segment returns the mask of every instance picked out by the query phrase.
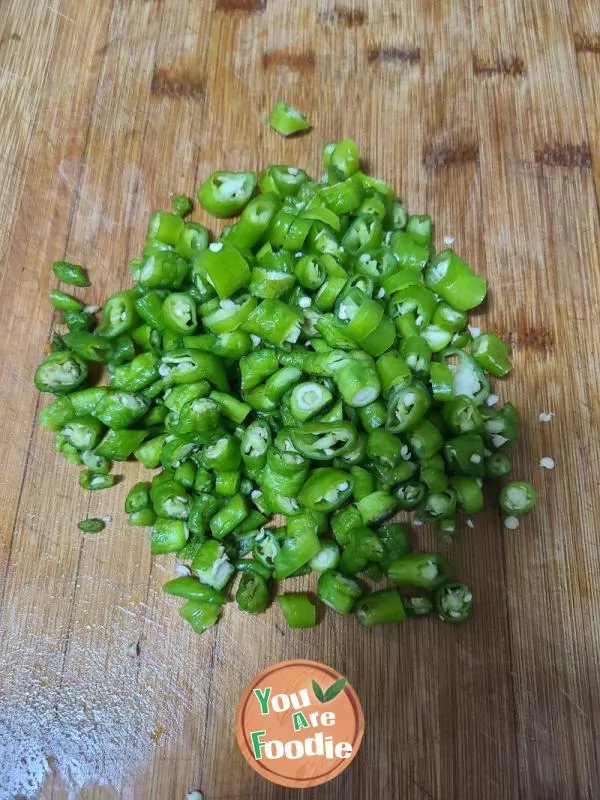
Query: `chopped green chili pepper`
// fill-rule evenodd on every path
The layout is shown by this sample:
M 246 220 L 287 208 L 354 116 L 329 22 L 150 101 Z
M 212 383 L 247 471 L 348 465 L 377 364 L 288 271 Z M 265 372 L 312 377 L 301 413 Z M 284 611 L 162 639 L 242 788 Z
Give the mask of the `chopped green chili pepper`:
M 237 527 L 245 518 L 248 514 L 248 507 L 245 499 L 241 494 L 236 494 L 228 500 L 225 506 L 220 509 L 210 520 L 210 529 L 214 538 L 220 540 Z
M 150 482 L 140 481 L 131 488 L 127 495 L 124 506 L 126 513 L 132 513 L 146 509 L 150 504 Z
M 302 316 L 299 312 L 277 299 L 265 299 L 250 313 L 246 321 L 242 324 L 242 328 L 248 332 L 276 346 L 280 346 L 286 343 L 295 343 L 298 339 L 301 332 Z
M 429 378 L 432 390 L 434 400 L 444 402 L 453 400 L 453 374 L 450 368 L 446 363 L 436 362 L 431 362 L 429 372 Z
M 352 493 L 353 481 L 349 473 L 338 469 L 330 468 L 316 468 L 303 485 L 298 497 L 299 503 L 308 508 L 319 511 L 331 511 L 339 508 Z
M 55 440 L 55 448 L 56 452 L 60 452 L 68 463 L 77 465 L 81 463 L 81 456 L 79 451 L 69 442 L 64 439 L 61 434 L 58 434 Z
M 57 309 L 64 312 L 74 312 L 81 313 L 84 307 L 82 302 L 71 296 L 57 289 L 53 289 L 50 294 L 50 301 L 52 306 Z
M 163 331 L 167 327 L 164 316 L 163 303 L 167 295 L 163 290 L 155 289 L 146 292 L 134 300 L 136 309 L 140 317 L 152 328 L 158 331 Z
M 140 445 L 148 436 L 148 431 L 144 430 L 109 430 L 102 439 L 95 449 L 96 454 L 97 454 L 116 461 L 122 461 L 129 457 Z
M 354 608 L 357 619 L 365 628 L 384 623 L 399 622 L 405 620 L 407 615 L 401 596 L 395 589 L 390 588 L 367 594 L 358 600 Z
M 208 540 L 203 543 L 192 561 L 191 566 L 192 571 L 196 573 L 201 582 L 210 586 L 219 591 L 223 589 L 229 581 L 234 572 L 234 568 L 226 554 L 224 546 L 215 540 Z
M 448 581 L 451 575 L 451 568 L 446 558 L 440 554 L 432 553 L 410 553 L 402 556 L 392 562 L 387 571 L 389 579 L 393 582 L 404 586 L 408 586 L 430 590 L 436 589 Z
M 470 616 L 473 604 L 473 596 L 469 587 L 461 583 L 451 582 L 444 585 L 437 589 L 435 593 L 435 605 L 438 616 L 444 622 L 458 623 L 463 622 Z
M 511 403 L 507 403 L 500 409 L 482 409 L 481 413 L 484 420 L 483 425 L 482 435 L 487 445 L 495 449 L 499 449 L 514 441 L 517 435 L 519 424 L 519 418 L 515 408 Z
M 406 527 L 400 524 L 388 524 L 378 529 L 377 534 L 383 545 L 383 556 L 379 559 L 382 567 L 387 570 L 392 562 L 398 558 L 411 552 L 412 548 L 410 537 Z
M 210 519 L 219 509 L 221 505 L 220 501 L 214 496 L 205 492 L 201 492 L 193 497 L 189 510 L 187 519 L 187 523 L 191 533 L 197 535 L 202 535 L 208 532 Z
M 417 481 L 408 481 L 395 488 L 394 492 L 398 502 L 398 508 L 405 511 L 413 510 L 421 505 L 427 494 L 427 487 L 423 482 Z
M 440 522 L 448 519 L 452 517 L 455 511 L 456 505 L 456 496 L 453 488 L 446 488 L 437 492 L 430 491 L 419 513 L 423 521 L 436 521 Z
M 72 446 L 81 451 L 93 449 L 101 439 L 104 429 L 100 421 L 89 415 L 78 417 L 67 422 L 61 429 L 61 434 L 64 439 L 69 442 Z
M 359 583 L 355 580 L 335 570 L 327 570 L 320 575 L 317 586 L 317 595 L 323 603 L 341 614 L 349 614 L 358 598 L 362 596 L 363 592 Z
M 497 377 L 504 377 L 512 368 L 512 364 L 508 356 L 508 347 L 504 341 L 493 334 L 485 333 L 473 339 L 471 347 L 471 352 L 473 357 L 478 364 L 489 373 Z
M 340 551 L 335 542 L 328 540 L 323 540 L 321 543 L 321 548 L 317 554 L 310 560 L 310 569 L 318 573 L 322 573 L 330 569 L 336 569 L 339 563 L 340 557 Z
M 108 298 L 103 307 L 102 312 L 102 323 L 96 328 L 96 333 L 109 339 L 113 339 L 128 331 L 139 323 L 139 318 L 135 304 L 135 297 L 132 291 L 126 291 L 117 293 Z
M 331 519 L 331 525 L 335 538 L 339 545 L 344 547 L 350 542 L 350 532 L 355 528 L 363 525 L 363 521 L 359 511 L 354 505 L 348 505 L 336 512 Z
M 387 410 L 385 404 L 378 400 L 358 408 L 358 416 L 363 429 L 368 433 L 383 427 L 386 423 L 387 419 Z
M 85 533 L 98 533 L 105 529 L 105 523 L 103 519 L 97 518 L 89 518 L 78 523 L 78 528 Z
M 381 384 L 373 363 L 370 359 L 344 358 L 334 374 L 334 381 L 345 403 L 353 407 L 360 408 L 370 405 L 378 398 L 381 388 Z
M 81 389 L 76 392 L 72 392 L 68 397 L 74 412 L 73 416 L 82 417 L 88 414 L 93 415 L 99 403 L 108 392 L 107 386 L 94 386 L 87 389 Z
M 352 529 L 348 533 L 348 542 L 344 547 L 341 554 L 339 565 L 339 570 L 345 574 L 354 575 L 365 568 L 369 562 L 375 561 L 379 561 L 383 554 L 383 545 L 375 532 L 364 526 L 360 526 Z
M 318 555 L 321 549 L 321 544 L 318 538 L 316 520 L 311 512 L 302 512 L 289 519 L 287 533 L 282 546 L 274 558 L 274 575 L 276 579 L 280 580 L 290 576 Z
M 456 333 L 461 331 L 468 325 L 468 316 L 466 312 L 457 310 L 447 303 L 442 301 L 437 305 L 432 319 L 433 323 L 439 327 L 452 333 Z
M 193 210 L 193 201 L 186 195 L 180 194 L 172 197 L 171 204 L 173 210 L 178 216 L 185 217 Z
M 474 514 L 483 509 L 484 503 L 483 494 L 478 482 L 478 479 L 466 476 L 452 476 L 449 481 L 456 497 L 457 507 L 468 514 Z
M 181 286 L 189 271 L 187 262 L 178 254 L 168 251 L 162 251 L 148 255 L 139 271 L 139 285 L 148 289 L 177 289 Z
M 35 372 L 35 384 L 39 391 L 52 393 L 57 395 L 66 394 L 74 390 L 84 382 L 87 376 L 87 368 L 84 361 L 74 353 L 64 351 L 54 353 L 47 357 L 37 368 Z
M 196 304 L 193 299 L 188 295 L 183 293 L 171 293 L 164 299 L 162 308 L 165 325 L 171 330 L 177 333 L 190 334 L 197 326 Z
M 334 423 L 324 422 L 308 422 L 295 428 L 290 429 L 290 438 L 296 451 L 305 457 L 318 461 L 327 461 L 342 456 L 353 448 L 357 441 L 358 435 L 356 430 L 352 424 L 347 422 Z
M 386 519 L 392 515 L 397 507 L 397 499 L 387 491 L 378 490 L 364 497 L 357 503 L 360 514 L 365 525 L 376 524 Z
M 237 291 L 246 287 L 250 281 L 250 270 L 247 262 L 243 255 L 235 248 L 225 242 L 218 242 L 212 244 L 198 255 L 194 262 L 194 271 L 200 275 L 214 289 L 221 300 L 227 299 Z
M 316 622 L 316 607 L 312 602 L 307 593 L 298 593 L 292 594 L 288 593 L 278 595 L 276 599 L 280 606 L 286 620 L 290 628 L 311 628 L 315 626 Z
M 479 431 L 482 425 L 483 419 L 478 407 L 474 401 L 469 397 L 465 396 L 461 396 L 450 400 L 444 404 L 443 411 L 443 417 L 446 424 L 452 432 L 459 434 L 466 434 Z
M 377 428 L 369 433 L 367 440 L 367 447 L 366 451 L 369 458 L 383 463 L 392 467 L 398 466 L 402 460 L 402 456 L 401 452 L 402 444 L 401 440 L 393 434 L 380 428 Z
M 254 546 L 252 551 L 255 559 L 266 568 L 272 571 L 274 569 L 277 558 L 281 548 L 276 534 L 271 530 L 263 530 L 256 536 Z
M 432 354 L 431 348 L 425 339 L 420 335 L 410 335 L 402 340 L 400 347 L 400 353 L 416 378 L 425 379 L 429 376 L 431 364 Z
M 408 221 L 406 228 L 407 232 L 412 236 L 413 240 L 422 246 L 430 247 L 432 242 L 433 230 L 433 224 L 431 218 L 427 215 L 411 215 Z
M 128 517 L 128 523 L 130 526 L 151 527 L 157 519 L 157 515 L 152 508 L 148 508 L 136 512 L 132 512 Z
M 396 387 L 392 390 L 388 402 L 388 412 L 386 428 L 393 433 L 403 432 L 415 427 L 424 416 L 430 406 L 430 399 L 427 390 L 423 384 L 416 382 L 408 385 Z
M 287 104 L 282 99 L 276 102 L 268 122 L 273 129 L 282 135 L 287 137 L 301 131 L 309 130 L 310 126 L 304 114 Z
M 259 185 L 262 192 L 267 193 L 273 192 L 281 197 L 286 198 L 296 197 L 303 202 L 309 199 L 303 192 L 303 187 L 306 187 L 309 182 L 307 173 L 303 170 L 293 166 L 279 165 L 274 165 L 267 168 L 261 172 Z M 311 199 L 316 193 L 316 191 L 311 190 Z
M 249 572 L 257 574 L 267 581 L 272 577 L 272 570 L 268 568 L 263 564 L 254 558 L 240 558 L 235 563 L 235 570 L 242 572 Z
M 505 485 L 501 490 L 499 496 L 499 505 L 508 515 L 519 516 L 529 512 L 533 509 L 537 501 L 537 493 L 535 488 L 530 482 L 524 481 L 512 481 Z
M 86 287 L 90 285 L 89 280 L 83 268 L 79 265 L 63 261 L 55 261 L 52 266 L 52 270 L 57 279 L 61 282 L 80 287 Z
M 195 632 L 201 634 L 216 623 L 220 614 L 221 606 L 209 603 L 192 600 L 189 600 L 178 609 L 179 615 L 190 624 Z
M 403 600 L 407 616 L 413 617 L 426 616 L 432 613 L 434 609 L 434 604 L 430 597 L 426 596 L 411 596 L 409 597 L 404 597 Z
M 410 234 L 402 230 L 396 229 L 389 239 L 389 246 L 393 252 L 398 263 L 402 269 L 410 269 L 416 271 L 423 271 L 429 262 L 430 255 L 429 248 L 421 245 L 416 242 Z
M 234 216 L 240 212 L 248 202 L 256 186 L 257 178 L 255 172 L 222 172 L 217 171 L 212 174 L 198 190 L 198 201 L 203 208 L 216 217 L 225 218 Z
M 352 495 L 355 501 L 357 502 L 373 492 L 375 489 L 375 480 L 371 472 L 359 466 L 351 466 L 350 473 L 354 482 Z
M 150 403 L 144 398 L 132 393 L 121 391 L 107 393 L 100 401 L 94 411 L 94 416 L 110 428 L 117 429 L 129 427 L 146 413 Z
M 185 225 L 178 238 L 175 247 L 176 252 L 187 261 L 191 260 L 199 253 L 207 248 L 209 243 L 209 234 L 206 228 L 199 223 L 188 221 Z
M 39 418 L 40 423 L 51 430 L 56 431 L 60 430 L 66 422 L 70 421 L 76 414 L 75 410 L 69 396 L 58 396 L 52 403 L 40 411 Z
M 236 595 L 236 602 L 241 611 L 245 611 L 252 614 L 264 612 L 270 603 L 270 592 L 265 578 L 255 572 L 246 572 L 242 577 Z
M 93 314 L 84 311 L 80 312 L 67 311 L 63 313 L 62 319 L 70 332 L 86 331 L 91 328 L 95 321 Z
M 112 466 L 111 460 L 97 454 L 90 450 L 86 450 L 81 453 L 81 462 L 91 471 L 96 473 L 107 474 L 109 473 Z
M 485 476 L 494 479 L 502 477 L 510 473 L 512 469 L 512 461 L 504 452 L 498 451 L 484 458 Z
M 411 371 L 405 359 L 395 352 L 390 350 L 379 357 L 376 362 L 376 369 L 381 382 L 382 394 L 384 398 L 388 398 L 389 394 L 397 386 L 401 387 L 408 385 L 411 381 Z
M 359 168 L 359 155 L 355 142 L 349 139 L 346 139 L 326 146 L 323 153 L 325 166 L 333 171 L 334 175 L 339 179 L 347 178 L 358 172 Z
M 485 279 L 473 273 L 465 262 L 461 260 L 452 249 L 447 249 L 437 255 L 425 272 L 426 285 L 438 294 L 451 306 L 459 311 L 466 311 L 474 308 L 482 302 L 487 292 L 487 285 Z
M 164 584 L 162 588 L 164 592 L 175 596 L 220 606 L 226 602 L 227 598 L 225 593 L 216 589 L 209 585 L 201 583 L 195 576 L 188 575 L 173 579 Z
M 446 441 L 443 450 L 446 462 L 451 470 L 459 474 L 477 477 L 484 477 L 485 473 L 484 454 L 485 449 L 483 439 L 477 434 L 471 434 L 462 435 Z
M 148 239 L 155 240 L 171 246 L 175 245 L 180 234 L 184 227 L 184 223 L 182 217 L 179 213 L 171 213 L 163 211 L 155 211 L 150 218 L 147 233 Z
M 116 482 L 116 476 L 112 475 L 94 473 L 88 470 L 85 470 L 79 473 L 79 483 L 82 488 L 90 490 L 99 490 L 112 487 Z

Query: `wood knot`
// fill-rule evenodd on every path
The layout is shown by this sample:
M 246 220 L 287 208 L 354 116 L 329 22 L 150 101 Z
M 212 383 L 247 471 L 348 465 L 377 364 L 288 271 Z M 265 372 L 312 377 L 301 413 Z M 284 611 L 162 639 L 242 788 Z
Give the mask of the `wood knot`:
M 393 47 L 386 48 L 382 47 L 372 47 L 367 52 L 367 59 L 369 63 L 394 64 L 418 64 L 420 61 L 420 48 L 405 49 Z
M 478 163 L 479 155 L 479 149 L 477 144 L 473 143 L 466 143 L 458 146 L 431 145 L 424 150 L 423 157 L 423 166 L 430 168 L 438 168 L 455 164 Z
M 576 52 L 581 53 L 585 53 L 600 54 L 600 36 L 589 36 L 585 34 L 575 33 L 574 36 L 574 44 Z
M 274 51 L 266 52 L 262 54 L 262 65 L 265 70 L 269 69 L 273 67 L 278 68 L 284 67 L 292 71 L 303 72 L 314 70 L 316 63 L 316 58 L 314 50 L 309 50 L 299 53 L 292 52 L 285 50 L 276 50 Z
M 508 340 L 512 348 L 517 348 L 534 351 L 546 357 L 553 353 L 554 349 L 554 334 L 550 328 L 543 326 L 537 326 L 533 325 L 527 320 L 522 318 L 517 320 L 517 324 L 514 330 L 509 331 L 507 335 L 503 337 Z
M 172 76 L 167 69 L 156 68 L 153 73 L 151 85 L 151 95 L 158 97 L 168 97 L 183 100 L 190 99 L 196 101 L 205 99 L 205 89 L 203 85 L 195 81 L 187 79 L 182 79 Z
M 335 5 L 332 11 L 323 12 L 318 15 L 318 22 L 323 25 L 344 25 L 348 27 L 356 27 L 363 26 L 367 20 L 367 15 L 365 11 L 358 9 L 341 8 Z
M 216 0 L 215 6 L 215 10 L 228 12 L 235 11 L 242 11 L 247 13 L 264 11 L 266 6 L 266 0 Z
M 477 56 L 473 56 L 473 69 L 474 75 L 482 77 L 487 77 L 496 75 L 510 77 L 520 77 L 524 75 L 526 71 L 524 63 L 522 59 L 517 57 L 502 59 L 492 62 L 486 62 Z
M 535 163 L 545 166 L 575 168 L 590 167 L 592 163 L 591 151 L 587 144 L 579 145 L 564 144 L 564 145 L 547 146 L 534 150 L 534 155 Z

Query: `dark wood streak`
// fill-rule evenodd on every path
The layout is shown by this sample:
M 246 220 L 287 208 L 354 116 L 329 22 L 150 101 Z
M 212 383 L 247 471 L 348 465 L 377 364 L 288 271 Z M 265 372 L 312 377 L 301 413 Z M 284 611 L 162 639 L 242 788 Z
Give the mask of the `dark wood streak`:
M 168 70 L 156 68 L 153 73 L 151 87 L 151 95 L 158 97 L 168 97 L 180 99 L 203 100 L 205 96 L 205 89 L 203 85 L 199 83 L 187 80 L 180 80 L 172 76 Z
M 574 44 L 576 52 L 581 53 L 590 53 L 600 55 L 600 35 L 593 35 L 589 36 L 585 34 L 575 33 L 574 36 Z
M 534 155 L 535 163 L 545 166 L 552 166 L 573 168 L 576 167 L 590 167 L 592 163 L 591 151 L 587 144 L 581 145 L 568 145 L 562 145 L 548 146 L 535 150 Z
M 264 11 L 266 6 L 266 0 L 216 0 L 215 5 L 215 11 L 240 11 L 249 12 Z
M 474 54 L 473 59 L 473 71 L 475 76 L 485 77 L 497 75 L 511 77 L 520 77 L 526 74 L 526 69 L 523 61 L 520 57 L 516 57 L 509 59 L 501 59 L 497 61 L 489 63 L 482 60 Z
M 314 69 L 316 64 L 316 58 L 314 50 L 309 50 L 302 52 L 292 52 L 285 50 L 277 50 L 263 53 L 261 59 L 263 68 L 268 69 L 274 67 L 285 67 L 291 70 L 301 72 Z
M 473 163 L 477 163 L 479 158 L 479 150 L 478 145 L 474 143 L 455 146 L 457 147 L 435 146 L 430 146 L 425 149 L 423 156 L 423 166 L 430 168 L 437 168 L 454 164 Z
M 359 9 L 354 9 L 340 8 L 335 5 L 332 11 L 323 12 L 319 14 L 317 19 L 320 25 L 344 25 L 350 27 L 356 27 L 363 26 L 367 21 L 367 16 L 366 12 Z
M 554 335 L 550 328 L 544 327 L 533 327 L 523 320 L 522 324 L 518 324 L 516 329 L 509 332 L 507 337 L 511 348 L 527 350 L 533 351 L 548 356 L 554 352 Z
M 381 48 L 373 47 L 368 50 L 367 55 L 367 59 L 369 63 L 395 64 L 399 63 L 418 64 L 420 61 L 420 48 L 415 48 L 408 50 L 393 47 L 385 48 Z
M 12 32 L 11 34 L 4 37 L 0 38 L 0 46 L 1 46 L 11 41 L 19 42 L 22 41 L 22 37 L 16 32 Z

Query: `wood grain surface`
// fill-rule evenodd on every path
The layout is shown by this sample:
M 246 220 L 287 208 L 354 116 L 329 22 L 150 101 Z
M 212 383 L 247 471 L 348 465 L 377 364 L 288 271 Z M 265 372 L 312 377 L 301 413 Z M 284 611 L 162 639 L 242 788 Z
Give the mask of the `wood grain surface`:
M 289 0 L 3 0 L 0 4 L 0 329 L 2 464 L 0 483 L 1 694 L 0 705 L 0 798 L 179 798 L 197 788 L 210 800 L 294 798 L 297 793 L 268 784 L 247 766 L 234 740 L 236 702 L 250 677 L 279 660 L 302 657 L 319 660 L 347 675 L 362 700 L 366 723 L 364 743 L 353 765 L 332 783 L 302 795 L 317 798 L 592 800 L 600 796 L 600 555 L 597 512 L 600 497 L 599 370 L 600 4 L 595 0 L 372 0 L 368 2 Z M 85 493 L 77 487 L 77 471 L 53 452 L 50 434 L 36 424 L 42 400 L 31 381 L 57 320 L 49 307 L 50 261 L 63 257 L 88 265 L 94 285 L 81 294 L 92 304 L 128 285 L 127 261 L 140 251 L 150 210 L 168 206 L 170 192 L 191 192 L 215 168 L 257 168 L 266 163 L 297 163 L 318 176 L 322 143 L 345 135 L 356 139 L 370 171 L 394 185 L 413 212 L 430 211 L 437 223 L 437 243 L 450 234 L 458 251 L 489 279 L 491 300 L 475 322 L 509 337 L 516 369 L 498 391 L 522 410 L 523 433 L 515 452 L 516 474 L 535 480 L 541 504 L 514 532 L 505 531 L 490 492 L 490 510 L 460 532 L 450 554 L 458 575 L 472 583 L 478 604 L 472 621 L 460 629 L 427 620 L 369 632 L 331 613 L 315 631 L 286 631 L 276 607 L 256 620 L 229 607 L 217 627 L 197 638 L 176 615 L 177 601 L 162 594 L 160 585 L 173 574 L 174 558 L 150 559 L 147 531 L 128 528 L 121 508 L 127 487 L 142 471 L 125 464 L 123 481 L 113 492 Z M 307 112 L 315 129 L 308 135 L 287 142 L 267 127 L 268 110 L 280 95 Z M 115 519 L 100 536 L 79 535 L 75 522 L 86 516 L 108 513 Z M 431 530 L 421 528 L 418 545 L 435 544 Z M 556 460 L 552 473 L 538 468 L 542 455 Z M 539 424 L 541 410 L 555 413 L 551 423 Z

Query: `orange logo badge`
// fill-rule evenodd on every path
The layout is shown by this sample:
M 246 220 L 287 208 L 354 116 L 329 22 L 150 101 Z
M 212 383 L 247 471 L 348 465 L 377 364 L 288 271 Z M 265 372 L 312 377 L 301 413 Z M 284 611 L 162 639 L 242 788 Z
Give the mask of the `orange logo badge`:
M 254 678 L 245 688 L 238 706 L 236 718 L 236 734 L 239 746 L 248 763 L 261 775 L 272 782 L 286 787 L 303 788 L 314 787 L 332 780 L 348 766 L 358 751 L 364 732 L 364 718 L 358 695 L 344 677 L 334 669 L 317 662 L 307 660 L 284 661 L 269 668 Z

